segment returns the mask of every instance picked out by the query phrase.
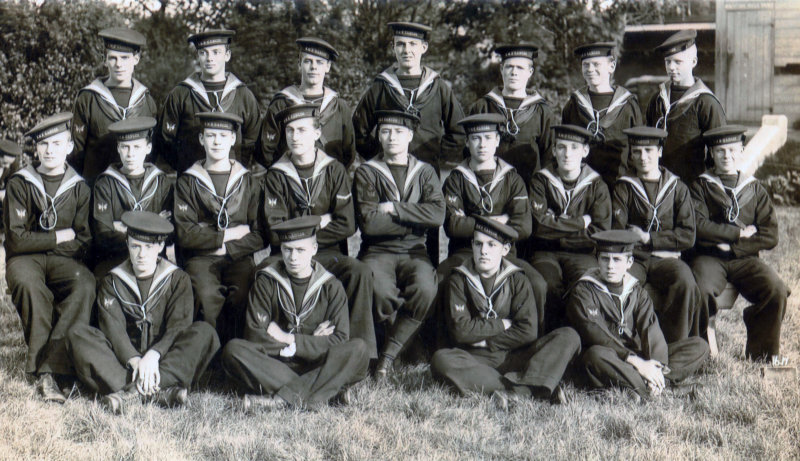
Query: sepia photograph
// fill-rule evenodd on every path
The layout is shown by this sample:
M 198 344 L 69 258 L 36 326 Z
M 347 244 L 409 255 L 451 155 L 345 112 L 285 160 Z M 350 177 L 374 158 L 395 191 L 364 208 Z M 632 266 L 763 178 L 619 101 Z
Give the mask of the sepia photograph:
M 0 0 L 0 460 L 800 460 L 800 33 L 800 0 Z

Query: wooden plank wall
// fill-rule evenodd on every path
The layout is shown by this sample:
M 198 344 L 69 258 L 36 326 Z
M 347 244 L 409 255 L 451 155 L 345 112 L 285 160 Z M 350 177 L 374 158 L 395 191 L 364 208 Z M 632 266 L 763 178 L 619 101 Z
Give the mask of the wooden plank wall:
M 715 52 L 716 60 L 715 73 L 716 87 L 715 92 L 722 102 L 730 121 L 748 123 L 759 123 L 762 115 L 770 113 L 787 115 L 790 126 L 800 126 L 800 0 L 719 0 L 717 4 L 717 19 Z

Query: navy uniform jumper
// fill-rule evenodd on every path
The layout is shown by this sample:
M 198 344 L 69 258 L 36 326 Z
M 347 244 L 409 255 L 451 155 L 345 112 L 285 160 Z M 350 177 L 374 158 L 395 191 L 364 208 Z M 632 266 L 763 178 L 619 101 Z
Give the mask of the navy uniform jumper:
M 157 117 L 158 110 L 155 100 L 150 94 L 148 88 L 134 78 L 132 88 L 107 88 L 102 79 L 98 78 L 79 91 L 74 103 L 73 113 L 72 134 L 75 147 L 69 163 L 80 173 L 90 185 L 94 183 L 95 179 L 112 163 L 118 160 L 116 136 L 107 129 L 110 124 L 132 117 Z
M 344 284 L 349 304 L 350 337 L 361 339 L 368 345 L 370 358 L 377 358 L 377 351 L 372 311 L 373 299 L 373 281 L 372 270 L 364 263 L 347 255 L 347 238 L 354 234 L 356 229 L 351 180 L 344 166 L 339 162 L 318 149 L 311 173 L 298 171 L 287 153 L 270 168 L 265 177 L 264 207 L 268 228 L 286 220 L 308 215 L 331 214 L 331 222 L 316 233 L 318 251 L 314 258 Z M 270 232 L 269 240 L 274 250 L 272 254 L 280 255 L 278 234 Z
M 629 151 L 628 138 L 621 130 L 641 125 L 644 121 L 637 97 L 621 86 L 615 86 L 612 93 L 593 93 L 586 87 L 573 92 L 562 111 L 562 124 L 569 124 L 583 127 L 593 133 L 587 164 L 598 173 L 609 188 L 613 187 L 616 179 L 627 171 Z
M 38 173 L 31 165 L 18 171 L 9 179 L 4 203 L 6 236 L 6 276 L 12 301 L 19 314 L 28 350 L 24 368 L 27 373 L 39 374 L 43 373 L 72 374 L 73 368 L 66 349 L 66 335 L 76 325 L 88 324 L 95 297 L 96 283 L 92 272 L 83 264 L 92 240 L 89 224 L 90 202 L 90 187 L 69 165 L 55 191 L 47 185 L 47 179 Z M 56 230 L 73 229 L 76 239 L 56 244 Z
M 608 188 L 599 174 L 587 165 L 582 165 L 580 174 L 574 183 L 565 184 L 554 166 L 548 165 L 534 174 L 530 184 L 531 206 L 535 228 L 531 241 L 534 252 L 531 263 L 547 282 L 547 310 L 544 315 L 547 331 L 565 323 L 564 305 L 563 298 L 569 287 L 589 269 L 596 267 L 597 263 L 594 254 L 594 243 L 589 236 L 595 232 L 611 229 L 611 200 Z M 585 226 L 584 215 L 588 215 L 592 218 L 589 226 Z
M 509 219 L 507 225 L 517 231 L 518 237 L 516 241 L 524 241 L 531 235 L 532 223 L 525 182 L 510 164 L 498 158 L 494 172 L 474 172 L 469 165 L 470 159 L 466 159 L 453 170 L 444 182 L 443 191 L 446 207 L 444 227 L 446 235 L 449 237 L 448 258 L 440 264 L 437 270 L 440 282 L 440 295 L 452 270 L 473 257 L 471 243 L 475 226 L 475 220 L 472 216 L 489 216 L 508 215 Z M 506 259 L 516 266 L 522 268 L 532 285 L 537 312 L 543 314 L 546 290 L 546 281 L 529 263 L 515 257 L 516 252 L 514 246 Z
M 717 98 L 700 79 L 695 79 L 695 83 L 690 88 L 676 87 L 668 82 L 661 83 L 657 92 L 649 102 L 646 112 L 647 125 L 666 130 L 668 134 L 664 146 L 660 164 L 680 177 L 684 183 L 691 184 L 710 164 L 706 157 L 702 133 L 709 130 L 726 124 L 725 112 Z
M 327 87 L 324 88 L 321 100 L 307 100 L 298 87 L 293 85 L 285 88 L 274 95 L 272 99 L 262 122 L 256 153 L 256 160 L 262 165 L 267 168 L 280 158 L 288 150 L 284 134 L 276 117 L 278 113 L 290 106 L 300 104 L 319 104 L 320 108 L 318 113 L 322 134 L 319 143 L 323 151 L 343 164 L 347 167 L 351 165 L 356 157 L 356 151 L 351 109 L 345 100 L 339 97 L 338 93 Z
M 253 254 L 264 247 L 259 224 L 260 187 L 247 169 L 235 160 L 231 160 L 232 166 L 224 188 L 217 190 L 209 172 L 203 168 L 203 162 L 198 161 L 185 171 L 176 184 L 174 213 L 177 235 L 177 244 L 186 262 L 185 269 L 191 279 L 195 295 L 196 315 L 217 328 L 223 342 L 231 338 L 240 337 L 247 295 L 253 278 L 254 264 Z M 223 242 L 225 228 L 248 224 L 250 232 L 240 239 Z M 213 255 L 224 246 L 225 255 Z
M 202 112 L 220 112 L 236 114 L 244 121 L 236 129 L 236 141 L 231 151 L 231 158 L 236 159 L 246 166 L 253 160 L 253 155 L 260 126 L 260 115 L 257 101 L 251 90 L 233 74 L 228 72 L 226 82 L 218 89 L 200 80 L 200 74 L 193 74 L 177 85 L 168 95 L 160 116 L 155 138 L 159 143 L 159 151 L 169 165 L 180 174 L 196 162 L 205 158 L 205 152 L 199 141 L 199 136 L 202 132 L 202 124 L 196 114 Z
M 453 271 L 448 281 L 446 299 L 447 325 L 452 341 L 452 348 L 438 350 L 431 359 L 431 369 L 434 376 L 452 386 L 460 393 L 479 392 L 490 394 L 496 390 L 506 390 L 526 396 L 546 394 L 550 395 L 559 383 L 570 362 L 580 353 L 580 338 L 572 328 L 560 328 L 542 337 L 537 336 L 537 309 L 530 284 L 522 269 L 504 259 L 491 284 L 486 285 L 475 269 L 473 260 L 469 259 Z M 503 318 L 511 321 L 511 327 L 505 330 Z M 480 341 L 485 341 L 487 347 L 474 347 Z
M 681 258 L 681 252 L 692 249 L 695 242 L 695 221 L 694 206 L 687 186 L 675 175 L 663 167 L 658 167 L 661 173 L 658 182 L 644 181 L 633 175 L 624 175 L 618 179 L 614 192 L 612 202 L 614 229 L 625 229 L 632 224 L 651 234 L 649 244 L 638 243 L 634 250 L 635 262 L 630 271 L 636 278 L 653 286 L 662 297 L 655 307 L 666 341 L 673 342 L 691 336 L 697 336 L 706 330 L 708 318 L 704 316 L 699 289 L 690 268 Z
M 649 393 L 645 381 L 633 366 L 626 361 L 629 355 L 635 355 L 647 360 L 655 360 L 666 366 L 664 377 L 671 381 L 683 380 L 698 370 L 709 355 L 708 345 L 701 337 L 689 337 L 667 344 L 654 311 L 652 301 L 640 282 L 630 273 L 625 274 L 620 285 L 615 287 L 602 281 L 597 268 L 584 275 L 570 292 L 567 305 L 567 313 L 570 323 L 579 332 L 585 351 L 582 358 L 584 369 L 592 386 L 598 388 L 616 386 L 631 388 L 643 397 L 648 397 Z
M 387 322 L 393 325 L 384 353 L 394 358 L 417 331 L 427 317 L 436 294 L 435 272 L 427 253 L 425 241 L 427 231 L 437 232 L 444 220 L 445 205 L 437 175 L 433 167 L 408 153 L 408 164 L 404 171 L 405 180 L 401 184 L 397 184 L 391 168 L 384 160 L 382 155 L 363 164 L 356 170 L 354 186 L 356 216 L 362 235 L 362 242 L 360 259 L 372 269 L 374 277 L 374 312 L 377 322 Z M 397 216 L 377 212 L 378 204 L 389 201 L 394 204 Z
M 151 349 L 159 353 L 160 388 L 165 389 L 171 386 L 191 387 L 199 378 L 220 346 L 216 331 L 206 322 L 193 322 L 193 300 L 190 280 L 187 274 L 167 260 L 159 259 L 146 292 L 141 291 L 142 281 L 137 279 L 129 259 L 112 269 L 102 281 L 97 297 L 99 329 L 86 325 L 75 327 L 68 335 L 70 350 L 79 379 L 93 391 L 102 394 L 117 392 L 128 386 L 135 386 L 130 381 L 130 372 L 125 368 L 132 357 L 143 356 Z
M 692 185 L 691 192 L 695 205 L 697 224 L 697 236 L 696 255 L 692 267 L 701 293 L 712 316 L 717 313 L 715 299 L 722 291 L 729 280 L 744 298 L 754 304 L 744 309 L 743 316 L 747 331 L 746 356 L 758 359 L 779 354 L 781 325 L 785 312 L 789 290 L 774 269 L 759 259 L 759 251 L 773 249 L 778 244 L 778 222 L 767 190 L 754 177 L 744 178 L 740 174 L 722 178 L 710 170 L 701 175 Z M 748 225 L 755 225 L 758 231 L 751 238 L 740 238 L 739 231 Z M 723 251 L 716 246 L 721 243 L 729 244 L 731 251 Z
M 296 289 L 300 281 L 296 281 L 288 274 L 282 261 L 277 261 L 258 271 L 248 300 L 244 339 L 231 340 L 223 350 L 223 364 L 227 373 L 241 383 L 249 392 L 278 396 L 296 407 L 316 407 L 326 404 L 344 388 L 364 379 L 368 374 L 369 356 L 366 343 L 358 338 L 350 339 L 347 300 L 341 283 L 319 263 L 312 261 L 313 272 L 305 284 L 305 289 Z M 284 358 L 278 354 L 287 345 L 279 342 L 267 332 L 270 322 L 275 322 L 283 330 L 295 335 L 296 352 L 292 358 Z M 314 330 L 325 321 L 336 328 L 329 336 L 314 336 Z
M 127 237 L 125 233 L 117 231 L 114 227 L 114 221 L 120 221 L 123 213 L 127 211 L 147 211 L 172 215 L 174 180 L 170 180 L 165 173 L 151 163 L 144 163 L 145 172 L 141 175 L 131 176 L 122 173 L 120 164 L 112 164 L 98 177 L 93 187 L 92 227 L 94 238 L 94 256 L 98 260 L 95 269 L 95 274 L 99 281 L 112 268 L 117 266 L 128 258 Z
M 495 113 L 503 115 L 506 119 L 505 129 L 501 137 L 501 142 L 495 155 L 515 167 L 517 171 L 524 180 L 528 181 L 532 174 L 550 161 L 553 142 L 551 127 L 556 123 L 554 111 L 539 93 L 535 92 L 522 100 L 504 97 L 500 88 L 495 88 L 482 98 L 473 103 L 468 110 L 469 115 L 481 113 Z

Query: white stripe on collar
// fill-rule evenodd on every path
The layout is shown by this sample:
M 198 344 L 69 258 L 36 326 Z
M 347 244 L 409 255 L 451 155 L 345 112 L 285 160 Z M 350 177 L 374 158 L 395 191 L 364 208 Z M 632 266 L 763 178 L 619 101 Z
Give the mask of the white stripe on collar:
M 290 159 L 290 154 L 287 153 L 280 157 L 278 161 L 269 168 L 282 172 L 286 176 L 297 184 L 302 186 L 302 181 L 298 174 L 295 166 Z M 316 157 L 312 177 L 315 178 L 321 174 L 325 168 L 335 161 L 335 159 L 326 154 L 323 150 L 317 149 Z
M 208 172 L 202 165 L 203 161 L 201 160 L 196 162 L 185 171 L 186 174 L 193 176 L 201 183 L 216 194 L 216 190 Z M 236 160 L 230 160 L 232 166 L 231 167 L 229 178 L 226 184 L 225 193 L 227 195 L 240 179 L 250 171 Z

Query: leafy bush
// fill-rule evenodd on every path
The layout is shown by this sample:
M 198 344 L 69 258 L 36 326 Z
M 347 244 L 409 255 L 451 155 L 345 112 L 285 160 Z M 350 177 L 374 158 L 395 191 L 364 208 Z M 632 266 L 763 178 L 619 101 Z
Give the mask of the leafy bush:
M 761 180 L 770 193 L 776 205 L 782 205 L 795 206 L 800 205 L 800 142 L 791 139 L 772 156 L 768 158 L 762 166 L 756 171 L 755 176 Z

